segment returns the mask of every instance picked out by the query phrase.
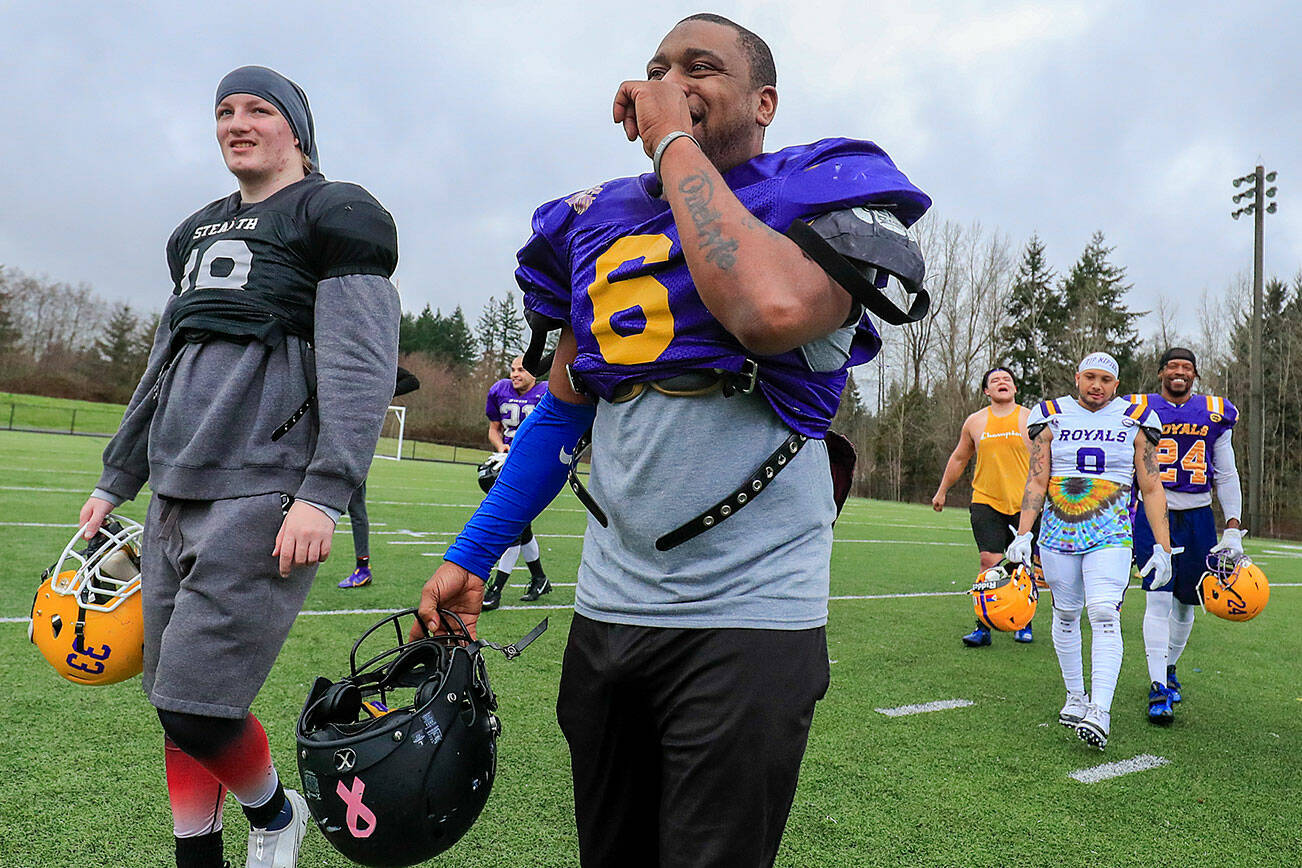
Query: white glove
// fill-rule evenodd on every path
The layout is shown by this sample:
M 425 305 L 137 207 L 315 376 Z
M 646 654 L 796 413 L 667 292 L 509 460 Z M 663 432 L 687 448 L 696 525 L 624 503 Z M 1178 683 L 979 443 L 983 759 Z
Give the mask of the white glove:
M 1209 550 L 1213 553 L 1224 552 L 1236 559 L 1243 556 L 1244 552 L 1242 541 L 1245 534 L 1241 529 L 1226 527 L 1223 532 L 1219 543 Z
M 1138 576 L 1145 577 L 1151 572 L 1153 576 L 1149 586 L 1149 590 L 1156 590 L 1165 586 L 1171 579 L 1173 573 L 1172 562 L 1173 555 L 1183 551 L 1183 547 L 1173 548 L 1171 552 L 1167 552 L 1158 545 L 1154 545 L 1153 554 L 1140 571 Z
M 1017 534 L 1005 553 L 1005 558 L 1009 561 L 1024 564 L 1029 566 L 1032 561 L 1032 546 L 1033 536 L 1031 532 Z

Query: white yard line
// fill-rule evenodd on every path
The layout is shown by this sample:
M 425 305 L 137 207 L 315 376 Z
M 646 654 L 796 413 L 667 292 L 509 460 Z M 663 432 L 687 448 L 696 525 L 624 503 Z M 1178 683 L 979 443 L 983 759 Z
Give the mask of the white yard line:
M 975 702 L 965 699 L 953 699 L 949 700 L 943 700 L 920 704 L 907 705 L 891 708 L 876 708 L 875 711 L 889 717 L 897 717 L 973 706 Z
M 941 592 L 918 592 L 868 595 L 836 595 L 829 597 L 829 601 L 885 600 L 927 597 L 966 596 L 967 591 L 945 591 Z M 380 613 L 390 610 L 304 610 L 299 614 L 316 616 L 364 613 Z M 536 606 L 505 606 L 501 608 L 532 609 L 544 608 L 556 610 L 573 608 L 568 603 L 542 607 Z M 28 623 L 29 617 L 0 617 L 0 623 Z M 1291 587 L 1302 587 L 1302 583 L 1273 583 L 1272 588 Z M 552 587 L 576 587 L 576 582 L 554 582 Z M 428 556 L 439 556 L 440 553 L 424 553 Z M 959 702 L 968 702 L 965 700 L 953 700 Z M 1137 584 L 1130 587 L 1137 589 Z M 525 587 L 522 582 L 519 587 Z
M 1071 772 L 1069 777 L 1079 782 L 1089 784 L 1095 783 L 1135 772 L 1144 771 L 1160 767 L 1169 764 L 1170 760 L 1163 757 L 1146 754 L 1142 754 L 1126 760 L 1108 763 Z

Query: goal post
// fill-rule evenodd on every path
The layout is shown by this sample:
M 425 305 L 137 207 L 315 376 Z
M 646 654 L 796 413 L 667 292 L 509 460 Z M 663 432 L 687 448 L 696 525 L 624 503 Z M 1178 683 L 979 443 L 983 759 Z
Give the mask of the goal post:
M 401 460 L 404 436 L 406 406 L 391 405 L 387 409 L 379 440 L 376 447 L 375 457 L 393 460 Z

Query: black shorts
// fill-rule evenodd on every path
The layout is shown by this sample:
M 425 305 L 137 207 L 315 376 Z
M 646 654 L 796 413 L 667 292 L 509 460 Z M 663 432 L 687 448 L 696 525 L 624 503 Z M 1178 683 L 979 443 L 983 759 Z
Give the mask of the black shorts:
M 824 628 L 791 631 L 758 629 L 668 629 L 603 623 L 575 613 L 565 654 L 557 706 L 559 722 L 570 746 L 581 865 L 588 868 L 766 868 L 773 864 L 793 799 L 815 705 L 827 690 L 830 674 Z
M 1014 533 L 1010 528 L 1017 528 L 1019 521 L 1019 514 L 1006 514 L 996 510 L 988 504 L 972 503 L 970 507 L 970 518 L 973 534 L 979 551 L 1002 555 L 1014 538 Z

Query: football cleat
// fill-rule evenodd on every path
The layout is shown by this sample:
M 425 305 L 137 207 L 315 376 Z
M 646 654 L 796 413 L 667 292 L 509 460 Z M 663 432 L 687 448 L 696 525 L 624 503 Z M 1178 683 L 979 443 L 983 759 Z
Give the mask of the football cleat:
M 1077 725 L 1076 730 L 1078 737 L 1088 745 L 1103 750 L 1107 744 L 1110 731 L 1110 713 L 1093 704 L 1089 704 L 1085 714 Z
M 974 612 L 979 622 L 994 629 L 1008 632 L 1022 630 L 1030 623 L 1035 613 L 1039 593 L 1030 570 L 1026 566 L 1004 561 L 996 566 L 983 571 L 979 574 L 969 592 L 973 598 Z
M 112 684 L 132 677 L 142 672 L 144 628 L 141 597 L 140 550 L 143 527 L 125 516 L 109 516 L 89 543 L 81 535 L 83 528 L 78 529 L 63 550 L 57 562 L 45 571 L 33 601 L 27 635 L 54 669 L 67 680 L 84 685 Z
M 1031 624 L 1029 622 L 1025 627 L 1014 632 L 1014 641 L 1021 643 L 1029 643 L 1033 642 L 1033 637 Z
M 1235 556 L 1228 551 L 1211 552 L 1207 558 L 1207 571 L 1203 574 L 1198 586 L 1198 596 L 1204 610 L 1224 619 L 1235 621 L 1246 621 L 1258 616 L 1269 600 L 1269 584 L 1263 571 L 1246 556 Z
M 489 611 L 494 610 L 500 606 L 502 592 L 509 578 L 509 574 L 497 571 L 492 582 L 487 587 L 484 594 L 482 607 L 482 611 Z
M 550 582 L 546 576 L 539 576 L 532 579 L 526 592 L 520 599 L 523 601 L 531 602 L 536 600 L 544 594 L 548 593 L 552 590 Z
M 1148 703 L 1148 718 L 1151 723 L 1162 725 L 1168 725 L 1172 723 L 1174 718 L 1171 695 L 1165 685 L 1157 681 L 1151 682 Z
M 968 647 L 981 647 L 990 645 L 992 641 L 990 629 L 983 624 L 978 623 L 975 629 L 970 633 L 963 636 L 962 641 Z
M 1061 725 L 1074 728 L 1081 722 L 1089 706 L 1089 698 L 1087 694 L 1068 693 L 1065 703 L 1059 713 L 1058 720 Z
M 1166 681 L 1166 686 L 1172 703 L 1180 703 L 1182 700 L 1181 685 L 1176 675 L 1176 666 L 1173 664 L 1167 666 Z
M 284 794 L 293 814 L 289 822 L 283 829 L 272 831 L 252 827 L 249 834 L 246 868 L 296 868 L 298 861 L 298 854 L 308 825 L 309 811 L 304 797 L 294 789 L 285 788 Z
M 345 589 L 359 588 L 370 584 L 372 580 L 372 574 L 369 566 L 357 568 L 353 573 L 338 584 L 338 588 Z

